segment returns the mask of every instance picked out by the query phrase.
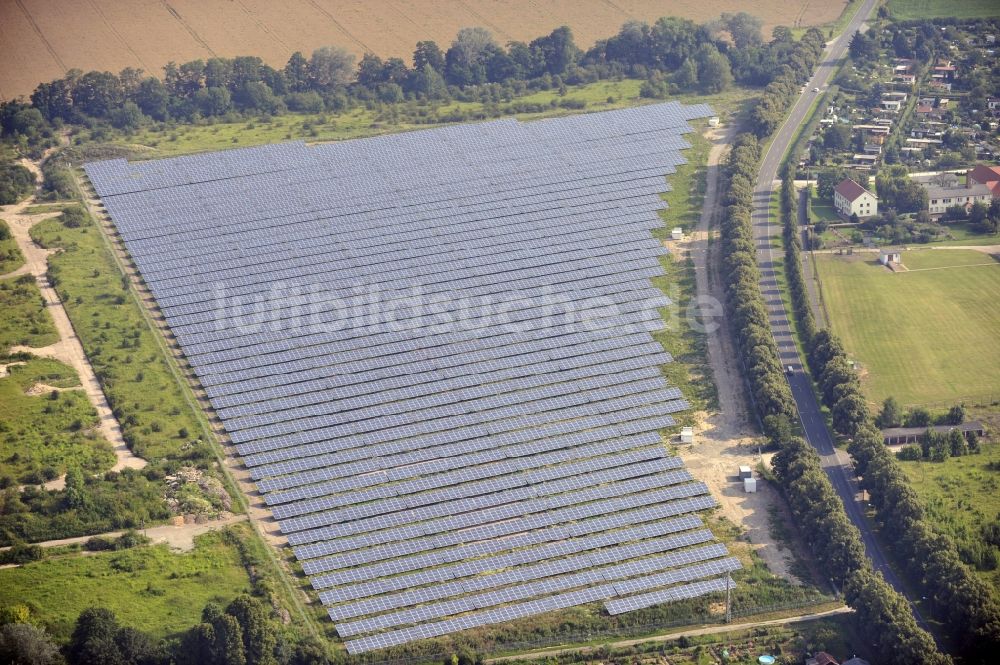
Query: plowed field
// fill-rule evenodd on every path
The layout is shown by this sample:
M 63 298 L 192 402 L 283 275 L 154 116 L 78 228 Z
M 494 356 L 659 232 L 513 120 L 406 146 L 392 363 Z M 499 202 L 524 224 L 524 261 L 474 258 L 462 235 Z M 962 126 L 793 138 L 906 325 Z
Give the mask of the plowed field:
M 214 56 L 259 55 L 272 66 L 282 67 L 292 52 L 300 50 L 307 54 L 319 46 L 341 46 L 360 56 L 365 52 L 409 58 L 417 41 L 432 39 L 445 49 L 460 27 L 481 26 L 489 29 L 500 42 L 531 39 L 564 24 L 570 25 L 581 48 L 613 33 L 629 19 L 652 21 L 668 13 L 701 21 L 748 8 L 744 0 L 460 0 L 184 0 L 6 0 L 0 3 L 0 100 L 29 94 L 39 82 L 56 78 L 71 68 L 118 71 L 131 65 L 159 75 L 164 64 Z M 763 19 L 766 36 L 775 25 L 801 26 L 820 25 L 836 20 L 844 8 L 846 0 L 756 0 L 749 11 Z

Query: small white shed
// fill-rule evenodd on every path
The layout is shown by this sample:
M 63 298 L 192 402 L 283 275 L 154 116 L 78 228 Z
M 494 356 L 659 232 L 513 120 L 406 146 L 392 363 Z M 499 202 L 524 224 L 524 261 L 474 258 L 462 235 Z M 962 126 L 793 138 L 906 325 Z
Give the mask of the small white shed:
M 693 427 L 683 427 L 680 434 L 680 439 L 681 443 L 693 443 L 694 439 Z
M 710 117 L 708 121 L 709 126 L 712 127 L 718 127 L 720 123 L 720 118 L 718 117 Z
M 901 264 L 901 254 L 899 250 L 891 249 L 881 249 L 879 257 L 879 262 L 884 265 L 889 265 L 890 263 Z
M 671 232 L 671 239 L 675 241 L 679 241 L 683 239 L 683 232 L 681 227 L 674 227 Z
M 744 485 L 744 489 L 746 493 L 755 493 L 757 490 L 757 482 L 755 478 L 749 477 L 743 480 Z
M 739 479 L 747 479 L 752 478 L 752 471 L 750 467 L 741 465 L 739 468 Z

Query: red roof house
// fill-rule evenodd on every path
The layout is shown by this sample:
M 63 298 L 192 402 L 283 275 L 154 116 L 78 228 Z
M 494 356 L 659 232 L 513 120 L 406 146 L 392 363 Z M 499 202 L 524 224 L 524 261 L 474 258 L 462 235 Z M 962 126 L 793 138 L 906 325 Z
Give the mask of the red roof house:
M 1000 197 L 1000 166 L 992 166 L 978 165 L 967 172 L 967 185 L 970 186 L 977 184 L 985 185 L 990 188 L 995 198 Z

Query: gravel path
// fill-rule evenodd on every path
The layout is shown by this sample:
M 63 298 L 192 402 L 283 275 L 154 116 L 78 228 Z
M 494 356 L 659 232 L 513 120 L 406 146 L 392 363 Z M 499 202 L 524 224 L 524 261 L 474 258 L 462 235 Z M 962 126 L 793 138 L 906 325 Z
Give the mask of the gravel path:
M 55 216 L 58 212 L 33 215 L 24 214 L 24 210 L 36 202 L 33 196 L 22 202 L 1 208 L 3 217 L 8 223 L 12 235 L 25 258 L 25 265 L 15 273 L 30 274 L 34 277 L 61 340 L 47 347 L 38 348 L 22 346 L 11 346 L 10 352 L 27 352 L 34 355 L 58 360 L 74 368 L 80 377 L 83 388 L 98 414 L 99 422 L 97 429 L 113 447 L 117 460 L 113 470 L 119 471 L 125 468 L 141 469 L 146 465 L 146 461 L 134 455 L 124 441 L 120 426 L 110 407 L 56 291 L 47 278 L 48 257 L 55 252 L 37 246 L 30 238 L 30 228 L 42 220 Z M 41 183 L 41 172 L 37 163 L 22 159 L 22 164 L 34 173 L 37 181 Z

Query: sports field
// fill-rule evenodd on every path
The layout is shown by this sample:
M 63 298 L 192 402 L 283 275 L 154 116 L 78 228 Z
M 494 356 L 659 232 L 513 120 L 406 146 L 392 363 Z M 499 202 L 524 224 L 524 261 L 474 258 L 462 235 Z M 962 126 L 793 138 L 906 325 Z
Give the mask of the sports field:
M 461 27 L 484 26 L 502 44 L 514 40 L 529 41 L 562 25 L 570 25 L 580 48 L 588 48 L 597 40 L 612 36 L 626 20 L 654 21 L 665 14 L 705 21 L 718 17 L 722 12 L 748 11 L 762 19 L 766 38 L 775 25 L 797 27 L 827 24 L 837 20 L 847 3 L 843 0 L 821 3 L 808 0 L 759 0 L 750 6 L 739 0 L 677 0 L 667 3 L 657 0 L 549 0 L 545 2 L 480 0 L 288 0 L 282 3 L 265 0 L 155 0 L 64 2 L 45 0 L 0 1 L 0 63 L 0 100 L 29 94 L 39 82 L 61 77 L 70 68 L 117 71 L 132 66 L 160 76 L 166 62 L 257 54 L 272 66 L 281 68 L 295 50 L 308 54 L 321 46 L 340 46 L 360 57 L 365 53 L 410 58 L 417 41 L 434 40 L 445 49 Z
M 890 12 L 893 17 L 902 20 L 909 20 L 927 18 L 942 18 L 946 17 L 966 19 L 971 18 L 980 18 L 1000 16 L 1000 4 L 993 0 L 890 0 L 889 5 Z
M 971 403 L 1000 398 L 1000 348 L 996 343 L 1000 322 L 1000 263 L 987 254 L 971 250 L 926 250 L 905 251 L 901 259 L 910 271 L 894 273 L 877 264 L 874 253 L 839 256 L 825 253 L 816 256 L 824 299 L 835 332 L 843 339 L 849 353 L 861 363 L 863 384 L 870 402 L 878 402 L 892 394 L 904 404 L 927 404 L 965 400 Z

